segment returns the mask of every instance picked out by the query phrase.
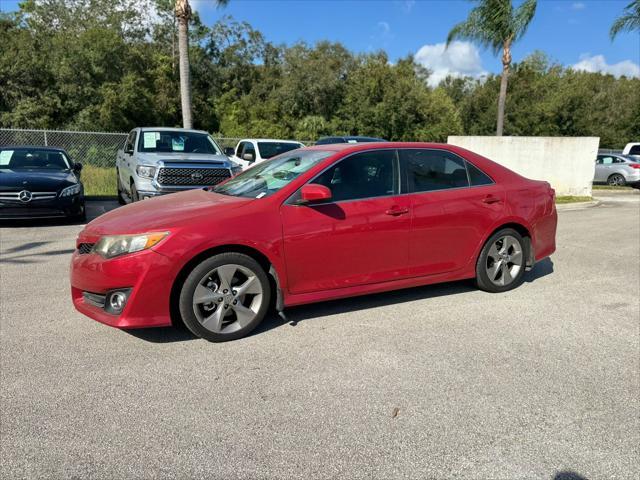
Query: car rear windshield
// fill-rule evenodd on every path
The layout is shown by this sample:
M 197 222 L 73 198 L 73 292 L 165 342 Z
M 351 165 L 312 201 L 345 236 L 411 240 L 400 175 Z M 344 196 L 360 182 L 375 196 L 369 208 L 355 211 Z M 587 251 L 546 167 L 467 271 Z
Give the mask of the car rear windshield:
M 63 152 L 57 150 L 39 149 L 21 149 L 0 149 L 0 169 L 17 170 L 67 170 L 71 169 L 69 160 Z
M 208 134 L 192 132 L 172 131 L 153 131 L 145 130 L 141 134 L 138 144 L 138 151 L 149 153 L 190 153 L 213 154 L 221 154 L 221 150 L 212 138 Z
M 300 148 L 302 144 L 283 142 L 258 142 L 258 147 L 260 155 L 263 159 L 267 159 L 286 152 Z
M 285 153 L 252 167 L 213 189 L 214 192 L 227 195 L 254 198 L 260 198 L 271 195 L 284 187 L 301 175 L 335 152 L 311 150 L 295 151 Z

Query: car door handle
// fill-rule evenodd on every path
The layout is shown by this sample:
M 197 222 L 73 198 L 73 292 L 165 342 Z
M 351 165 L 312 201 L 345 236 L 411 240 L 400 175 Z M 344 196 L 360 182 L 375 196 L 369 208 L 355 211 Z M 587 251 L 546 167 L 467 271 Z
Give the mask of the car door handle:
M 401 215 L 406 214 L 409 212 L 409 208 L 393 207 L 390 209 L 386 210 L 385 214 L 393 216 L 397 216 Z
M 492 204 L 497 203 L 502 201 L 501 199 L 492 195 L 488 195 L 490 196 L 486 196 L 482 201 L 487 204 Z

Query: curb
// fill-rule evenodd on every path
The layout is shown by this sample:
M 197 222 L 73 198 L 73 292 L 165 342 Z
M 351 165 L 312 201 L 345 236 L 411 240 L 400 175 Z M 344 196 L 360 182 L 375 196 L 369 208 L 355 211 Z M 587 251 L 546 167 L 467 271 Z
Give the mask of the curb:
M 583 202 L 579 202 L 563 204 L 556 205 L 556 210 L 561 211 L 580 210 L 593 207 L 599 206 L 602 202 L 598 200 L 592 200 L 594 201 Z

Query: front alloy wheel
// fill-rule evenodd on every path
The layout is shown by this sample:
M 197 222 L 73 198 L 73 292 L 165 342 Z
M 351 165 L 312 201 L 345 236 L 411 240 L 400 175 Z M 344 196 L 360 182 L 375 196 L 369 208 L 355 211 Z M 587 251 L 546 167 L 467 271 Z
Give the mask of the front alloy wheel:
M 207 259 L 194 268 L 185 281 L 180 297 L 180 312 L 185 325 L 196 335 L 211 341 L 223 341 L 236 339 L 245 336 L 258 325 L 265 315 L 270 300 L 270 285 L 264 269 L 251 257 L 236 253 L 224 253 Z
M 511 229 L 503 229 L 492 236 L 487 242 L 483 248 L 477 263 L 476 272 L 476 279 L 479 287 L 484 290 L 492 292 L 500 292 L 509 290 L 516 287 L 522 283 L 526 264 L 526 257 L 523 239 L 519 233 Z

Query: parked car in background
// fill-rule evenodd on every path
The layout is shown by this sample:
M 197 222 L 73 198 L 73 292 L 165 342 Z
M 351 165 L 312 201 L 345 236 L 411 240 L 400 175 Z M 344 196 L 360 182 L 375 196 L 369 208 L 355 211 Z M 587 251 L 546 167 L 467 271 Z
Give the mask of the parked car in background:
M 233 161 L 245 168 L 285 152 L 304 147 L 302 143 L 296 141 L 269 139 L 241 139 L 235 148 L 226 152 Z
M 50 218 L 63 217 L 81 221 L 85 219 L 85 209 L 84 188 L 80 178 L 81 164 L 73 161 L 70 156 L 64 149 L 59 148 L 32 146 L 0 147 L 0 219 Z
M 314 145 L 320 145 L 342 143 L 351 143 L 384 142 L 388 141 L 380 138 L 359 136 L 332 136 L 328 137 L 321 137 Z
M 123 204 L 179 191 L 213 186 L 240 172 L 242 168 L 230 160 L 207 132 L 176 128 L 163 128 L 149 127 L 133 129 L 129 134 L 123 148 L 117 154 L 116 165 L 118 200 Z
M 640 161 L 640 142 L 631 142 L 626 145 L 622 152 L 623 155 L 632 156 L 637 160 Z
M 480 289 L 501 293 L 521 285 L 525 270 L 554 252 L 557 219 L 553 189 L 544 181 L 529 180 L 488 159 L 453 145 L 418 143 L 389 143 L 384 144 L 324 145 L 290 151 L 256 165 L 213 189 L 190 191 L 113 210 L 92 221 L 79 235 L 71 263 L 72 302 L 79 311 L 107 325 L 122 328 L 166 326 L 182 321 L 196 335 L 214 342 L 244 337 L 260 323 L 273 299 L 276 308 L 448 281 L 475 278 Z
M 640 161 L 636 157 L 617 154 L 597 154 L 594 179 L 594 183 L 606 183 L 613 186 L 619 186 L 628 185 L 636 187 L 640 187 Z

